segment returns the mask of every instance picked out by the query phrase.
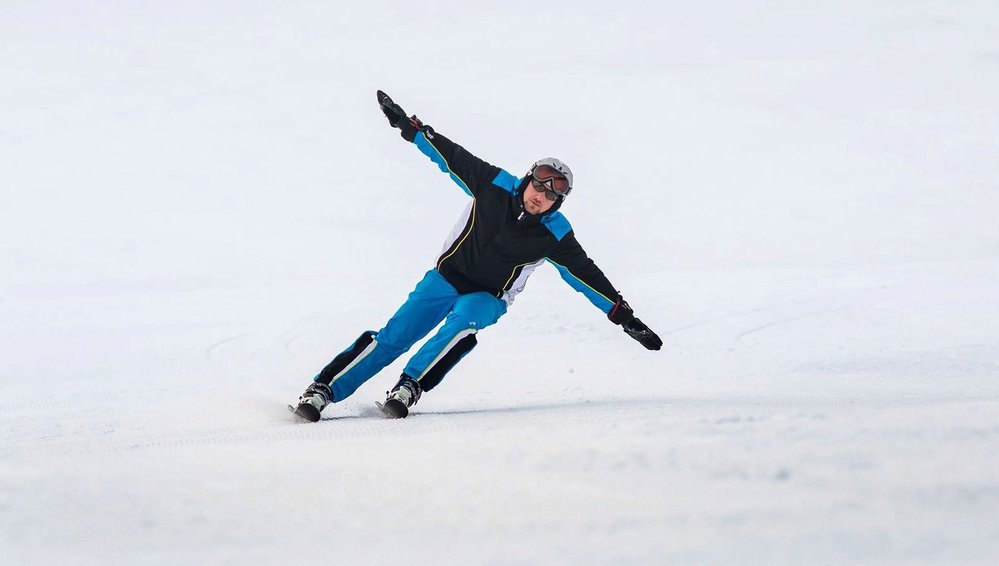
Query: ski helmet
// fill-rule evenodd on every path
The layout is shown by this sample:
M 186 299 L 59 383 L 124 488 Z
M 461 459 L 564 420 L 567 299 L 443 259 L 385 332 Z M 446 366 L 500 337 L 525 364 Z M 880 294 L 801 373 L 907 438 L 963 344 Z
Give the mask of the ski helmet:
M 549 157 L 537 161 L 532 165 L 528 176 L 533 177 L 539 168 L 545 167 L 550 168 L 557 174 L 565 178 L 568 184 L 567 188 L 563 192 L 555 191 L 560 197 L 564 198 L 571 192 L 573 185 L 573 175 L 570 169 L 565 163 L 558 159 L 553 157 Z

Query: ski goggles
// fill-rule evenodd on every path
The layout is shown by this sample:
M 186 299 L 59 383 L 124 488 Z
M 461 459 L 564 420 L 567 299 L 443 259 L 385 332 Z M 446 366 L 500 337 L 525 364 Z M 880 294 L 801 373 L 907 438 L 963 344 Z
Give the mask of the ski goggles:
M 540 165 L 531 171 L 530 176 L 533 187 L 539 192 L 543 191 L 547 199 L 554 202 L 558 197 L 563 197 L 567 195 L 571 189 L 568 180 L 559 172 L 554 168 L 548 165 Z

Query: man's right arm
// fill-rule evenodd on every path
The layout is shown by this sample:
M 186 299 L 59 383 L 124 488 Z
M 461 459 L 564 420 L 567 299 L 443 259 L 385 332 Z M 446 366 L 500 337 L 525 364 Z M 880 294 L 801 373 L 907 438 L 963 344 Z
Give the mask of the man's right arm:
M 403 138 L 413 143 L 439 167 L 442 172 L 447 173 L 458 186 L 470 196 L 475 196 L 478 192 L 479 187 L 491 182 L 500 174 L 501 169 L 485 162 L 444 136 L 435 132 L 430 126 L 424 124 L 414 115 L 410 117 L 382 91 L 378 91 L 378 101 L 391 126 L 400 129 Z

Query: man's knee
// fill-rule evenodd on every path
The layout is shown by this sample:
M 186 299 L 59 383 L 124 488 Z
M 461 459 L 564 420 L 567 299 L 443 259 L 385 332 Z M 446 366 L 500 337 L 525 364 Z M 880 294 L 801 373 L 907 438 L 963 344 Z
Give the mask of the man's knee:
M 478 330 L 486 327 L 496 322 L 506 312 L 506 304 L 501 300 L 487 293 L 478 293 L 467 296 L 466 300 L 458 302 L 447 318 L 448 322 L 458 327 L 462 326 Z
M 456 309 L 449 313 L 445 323 L 457 329 L 462 329 L 466 328 L 470 329 L 479 330 L 493 324 L 499 318 L 495 309 L 477 308 L 466 308 L 462 309 Z
M 482 325 L 481 320 L 473 314 L 456 310 L 448 314 L 445 320 L 445 325 L 457 332 L 466 329 L 478 330 Z

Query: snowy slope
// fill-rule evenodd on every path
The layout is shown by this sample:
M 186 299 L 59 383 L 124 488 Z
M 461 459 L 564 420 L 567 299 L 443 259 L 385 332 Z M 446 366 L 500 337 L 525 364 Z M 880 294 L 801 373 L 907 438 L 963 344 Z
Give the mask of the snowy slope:
M 386 1 L 366 3 L 122 2 L 0 2 L 0 564 L 284 564 L 293 560 L 354 564 L 402 560 L 444 564 L 879 563 L 990 564 L 999 560 L 999 128 L 999 8 L 994 2 L 556 3 L 511 2 L 493 6 Z M 502 323 L 482 333 L 479 347 L 403 421 L 383 421 L 372 409 L 403 368 L 403 357 L 312 426 L 294 423 L 284 408 L 326 362 L 365 329 L 380 327 L 430 265 L 465 200 L 460 190 L 386 125 L 373 98 L 378 88 L 479 156 L 518 173 L 539 157 L 555 154 L 574 167 L 577 188 L 564 208 L 581 242 L 666 345 L 660 353 L 642 350 L 547 268 L 539 269 Z

